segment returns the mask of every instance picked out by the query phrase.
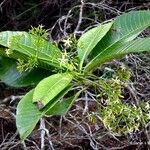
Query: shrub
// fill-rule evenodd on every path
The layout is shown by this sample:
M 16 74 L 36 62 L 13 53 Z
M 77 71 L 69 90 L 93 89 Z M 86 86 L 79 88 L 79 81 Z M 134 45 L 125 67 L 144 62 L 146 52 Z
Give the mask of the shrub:
M 72 38 L 65 39 L 65 46 L 76 46 L 76 51 L 67 51 L 67 49 L 61 51 L 56 44 L 52 43 L 47 40 L 47 32 L 40 26 L 37 28 L 32 28 L 31 32 L 9 31 L 0 32 L 0 46 L 1 44 L 0 53 L 0 62 L 1 66 L 0 71 L 0 79 L 7 84 L 14 87 L 18 87 L 33 86 L 33 89 L 26 94 L 21 100 L 17 106 L 16 123 L 22 142 L 32 132 L 40 118 L 45 116 L 60 115 L 64 115 L 71 107 L 73 103 L 81 93 L 89 87 L 94 87 L 102 92 L 97 97 L 105 96 L 107 104 L 100 109 L 100 116 L 106 128 L 110 129 L 114 132 L 119 132 L 124 133 L 138 129 L 141 124 L 141 118 L 146 123 L 150 119 L 148 114 L 149 104 L 146 105 L 144 113 L 142 111 L 139 107 L 127 105 L 121 102 L 121 88 L 126 85 L 126 81 L 130 78 L 130 73 L 122 68 L 115 77 L 114 74 L 111 78 L 95 76 L 92 71 L 103 64 L 117 58 L 119 58 L 129 53 L 134 53 L 146 51 L 150 51 L 150 37 L 142 38 L 138 38 L 138 35 L 144 30 L 150 26 L 150 11 L 134 11 L 132 12 L 126 13 L 118 17 L 112 21 L 98 26 L 84 33 L 77 41 L 77 45 L 74 45 Z M 72 88 L 78 86 L 83 87 L 74 95 L 69 97 L 68 92 L 72 90 Z

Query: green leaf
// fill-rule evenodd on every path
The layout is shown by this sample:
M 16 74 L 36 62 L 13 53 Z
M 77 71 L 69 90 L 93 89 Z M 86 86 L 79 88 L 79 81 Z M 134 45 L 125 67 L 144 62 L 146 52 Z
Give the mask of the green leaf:
M 69 98 L 64 101 L 60 101 L 60 97 L 61 99 L 71 88 L 71 86 L 69 86 L 65 88 L 57 98 L 54 98 L 53 103 L 46 105 L 46 107 L 40 111 L 32 101 L 34 92 L 34 90 L 32 90 L 25 95 L 20 101 L 17 107 L 16 118 L 16 125 L 20 135 L 21 141 L 24 141 L 29 135 L 35 127 L 41 117 L 42 118 L 43 116 L 54 115 L 64 115 L 72 105 L 74 101 L 75 101 L 82 91 L 82 90 L 77 93 L 76 95 Z
M 15 59 L 21 58 L 19 59 L 27 61 L 28 59 L 26 58 L 29 58 L 25 55 L 16 51 L 15 52 L 11 49 L 1 46 L 0 47 L 0 56 L 6 57 L 10 57 L 8 58 L 12 59 L 10 58 Z
M 85 70 L 86 72 L 92 70 L 94 66 L 95 67 L 98 66 L 105 62 L 106 61 L 102 61 L 103 57 L 103 55 L 108 54 L 109 56 L 110 49 L 113 50 L 115 50 L 117 46 L 130 41 L 131 41 L 135 38 L 144 30 L 148 27 L 150 26 L 150 11 L 134 11 L 122 15 L 116 18 L 112 27 L 112 30 L 110 30 L 92 51 L 89 58 L 90 60 L 90 62 L 86 65 Z M 109 61 L 108 59 L 107 61 Z
M 24 141 L 27 137 L 32 131 L 34 129 L 40 118 L 42 118 L 45 114 L 54 104 L 55 103 L 61 98 L 70 90 L 71 86 L 69 86 L 65 88 L 57 98 L 54 98 L 53 102 L 46 105 L 46 107 L 40 111 L 39 110 L 36 105 L 32 102 L 33 98 L 33 96 L 34 90 L 32 90 L 25 95 L 20 101 L 17 107 L 16 122 L 17 128 L 19 132 L 21 140 Z M 47 114 L 45 115 L 47 116 Z
M 19 36 L 25 34 L 26 34 L 26 32 L 18 31 L 2 31 L 4 32 L 0 32 L 0 45 L 7 47 L 9 47 L 10 49 L 11 41 L 13 36 Z
M 18 52 L 28 56 L 29 57 L 36 57 L 38 60 L 53 66 L 58 67 L 60 66 L 60 60 L 62 57 L 61 51 L 56 47 L 52 44 L 44 39 L 38 36 L 32 35 L 26 32 L 12 31 L 7 31 L 3 32 L 0 32 L 0 45 L 7 47 L 10 49 L 14 50 Z
M 111 23 L 107 23 L 107 24 L 100 25 L 90 30 L 81 36 L 78 42 L 77 46 L 78 56 L 80 60 L 80 68 L 81 70 L 84 61 L 89 54 L 92 50 L 98 43 L 106 34 L 110 29 L 113 23 L 112 21 Z
M 101 57 L 102 59 L 99 60 L 99 64 L 100 62 L 101 64 L 107 61 L 109 61 L 115 58 L 119 58 L 119 57 L 132 52 L 133 53 L 137 52 L 150 51 L 150 38 L 141 38 L 143 39 L 139 39 L 135 40 L 125 43 L 119 45 L 119 44 L 113 48 L 113 47 L 108 50 L 110 51 L 106 51 L 108 52 L 102 54 Z
M 47 109 L 45 114 L 48 115 L 63 115 L 70 109 L 74 102 L 78 97 L 82 91 L 83 90 L 79 91 L 79 92 L 74 95 L 76 96 L 73 96 L 67 99 L 63 99 L 61 100 L 60 98 L 58 102 L 57 100 L 57 102 L 52 105 L 54 106 L 52 106 Z
M 72 87 L 72 85 L 67 86 L 65 89 L 64 89 L 55 97 L 42 109 L 40 110 L 42 111 L 47 115 L 48 115 L 47 112 L 57 103 L 65 96 Z
M 7 56 L 5 50 L 7 49 L 1 46 L 0 47 L 0 56 L 5 56 L 6 57 Z
M 42 114 L 35 105 L 35 104 L 32 103 L 33 94 L 34 90 L 31 91 L 24 96 L 19 103 L 17 107 L 16 118 L 16 122 L 17 128 L 19 132 L 21 140 L 24 141 L 32 131 L 35 127 L 39 120 L 42 116 Z
M 55 97 L 64 89 L 67 87 L 72 80 L 73 77 L 72 76 L 70 73 L 64 73 L 60 74 L 56 74 L 51 76 L 44 79 L 36 86 L 33 97 L 33 101 L 34 103 L 37 102 L 39 106 L 39 108 L 42 108 L 47 104 Z
M 52 74 L 51 72 L 43 69 L 36 68 L 30 71 L 22 72 L 23 73 L 17 72 L 19 71 L 15 68 L 17 67 L 16 65 L 16 61 L 12 59 L 3 57 L 0 57 L 0 80 L 6 84 L 10 86 L 17 87 L 21 87 L 32 86 L 38 84 L 38 82 L 42 80 L 44 78 Z

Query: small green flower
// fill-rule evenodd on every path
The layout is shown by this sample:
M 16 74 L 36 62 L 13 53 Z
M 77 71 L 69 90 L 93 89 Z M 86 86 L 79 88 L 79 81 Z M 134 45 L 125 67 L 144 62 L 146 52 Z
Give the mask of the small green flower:
M 13 54 L 13 50 L 11 49 L 6 49 L 5 51 L 7 56 L 11 56 L 9 55 Z

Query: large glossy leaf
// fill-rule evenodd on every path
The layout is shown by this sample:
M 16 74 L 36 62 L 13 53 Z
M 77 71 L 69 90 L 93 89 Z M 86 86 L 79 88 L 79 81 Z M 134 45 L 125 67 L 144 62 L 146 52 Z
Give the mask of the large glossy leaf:
M 77 46 L 78 56 L 80 60 L 80 68 L 81 70 L 84 61 L 89 54 L 92 50 L 98 43 L 106 34 L 110 29 L 112 25 L 112 22 L 106 24 L 100 25 L 90 30 L 81 36 L 81 37 L 78 42 Z
M 41 108 L 42 108 L 47 104 L 55 97 L 64 89 L 68 86 L 72 79 L 73 78 L 71 74 L 69 73 L 63 73 L 61 74 L 56 74 L 51 76 L 44 79 L 36 86 L 33 97 L 33 102 L 37 102 L 40 109 Z
M 10 49 L 6 47 L 0 46 L 0 56 L 9 57 L 10 59 L 13 58 L 11 59 L 16 59 L 20 58 L 21 60 L 28 61 L 29 56 L 28 58 L 28 56 L 16 51 Z
M 40 111 L 37 107 L 32 101 L 33 100 L 33 96 L 34 90 L 32 90 L 25 95 L 20 101 L 17 107 L 16 120 L 17 129 L 18 129 L 20 136 L 20 137 L 23 142 L 32 131 L 34 129 L 40 118 L 42 118 L 45 114 L 54 104 L 55 103 L 59 101 L 60 99 L 61 98 L 70 90 L 71 86 L 69 86 L 65 88 L 57 98 L 54 98 L 52 103 L 49 103 L 45 108 Z M 59 111 L 63 111 L 61 110 L 57 110 L 60 115 Z M 47 114 L 45 115 L 47 116 Z
M 28 60 L 28 56 L 24 54 L 14 50 L 12 50 L 11 42 L 13 38 L 13 37 L 18 36 L 20 36 L 24 34 L 28 34 L 26 32 L 14 31 L 3 31 L 5 32 L 0 32 L 0 46 L 1 44 L 0 49 L 0 56 L 4 56 L 16 59 L 20 58 L 20 59 L 24 60 Z M 7 50 L 8 51 L 11 50 L 11 54 L 10 52 L 8 56 Z
M 52 44 L 44 39 L 38 36 L 32 35 L 26 32 L 12 31 L 7 31 L 3 32 L 0 32 L 0 45 L 2 45 L 9 48 L 14 50 L 18 52 L 28 56 L 29 57 L 34 57 L 38 58 L 39 61 L 45 61 L 43 62 L 50 64 L 48 65 L 52 65 L 56 67 L 60 65 L 59 63 L 61 58 L 62 58 L 62 55 L 60 50 Z
M 114 23 L 111 30 L 110 30 L 92 51 L 89 58 L 90 60 L 90 62 L 86 65 L 85 70 L 86 71 L 88 71 L 101 64 L 101 59 L 103 59 L 101 56 L 111 51 L 108 49 L 115 50 L 115 46 L 116 47 L 122 43 L 124 43 L 132 40 L 136 37 L 145 29 L 150 26 L 150 11 L 134 11 L 122 15 L 118 17 L 114 21 Z
M 50 109 L 47 109 L 45 114 L 48 115 L 62 115 L 66 114 L 66 112 L 70 109 L 74 102 L 78 97 L 80 95 L 81 91 L 80 91 L 73 96 L 69 98 L 60 100 L 53 104 L 54 105 L 48 108 Z
M 31 91 L 24 96 L 19 103 L 17 107 L 16 118 L 16 122 L 17 128 L 19 132 L 21 140 L 24 141 L 32 131 L 35 127 L 39 120 L 42 116 L 42 114 L 35 105 L 35 104 L 32 103 L 33 93 L 34 91 L 33 90 Z
M 31 71 L 21 72 L 23 73 L 18 72 L 18 70 L 16 68 L 16 61 L 12 59 L 3 57 L 0 57 L 0 80 L 8 85 L 15 87 L 19 87 L 32 86 L 38 84 L 38 82 L 39 82 L 44 78 L 52 74 L 51 72 L 43 69 L 36 68 Z
M 71 86 L 69 86 L 61 92 L 57 98 L 54 98 L 53 103 L 46 105 L 46 107 L 40 111 L 32 101 L 33 97 L 34 90 L 32 90 L 25 95 L 20 101 L 17 107 L 16 120 L 17 129 L 18 129 L 20 136 L 21 140 L 24 141 L 29 135 L 35 127 L 41 117 L 42 118 L 43 116 L 60 115 L 64 115 L 72 105 L 74 101 L 79 95 L 81 92 L 80 90 L 76 95 L 69 98 L 64 101 L 60 101 L 61 98 L 70 90 Z
M 95 61 L 97 63 L 101 64 L 105 62 L 109 61 L 115 58 L 118 58 L 126 54 L 130 53 L 134 53 L 137 52 L 135 53 L 146 51 L 150 51 L 150 38 L 142 38 L 144 39 L 139 39 L 131 41 L 126 43 L 118 44 L 117 46 L 113 47 L 110 48 L 109 51 L 107 51 L 104 53 L 100 55 L 99 60 Z

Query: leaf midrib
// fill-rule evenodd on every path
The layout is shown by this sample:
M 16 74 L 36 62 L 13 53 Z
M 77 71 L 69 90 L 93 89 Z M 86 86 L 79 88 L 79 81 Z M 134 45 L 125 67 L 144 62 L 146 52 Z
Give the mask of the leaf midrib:
M 44 57 L 38 56 L 38 59 L 45 60 L 49 62 L 55 63 L 58 64 L 58 62 L 51 61 L 51 57 L 47 53 L 44 53 L 45 52 L 39 51 L 38 49 L 34 49 L 34 48 L 24 44 L 19 44 L 28 48 L 31 48 L 33 51 L 36 52 L 36 50 L 37 50 L 37 53 L 40 53 L 43 54 L 48 57 L 48 58 L 44 58 Z M 23 53 L 27 55 L 27 54 L 30 54 L 31 56 L 33 56 L 33 54 L 26 50 L 25 48 L 24 49 L 27 53 L 25 53 L 23 51 L 20 51 L 15 49 L 14 50 L 18 51 L 18 52 Z M 36 57 L 36 55 L 34 55 Z M 60 53 L 61 54 L 61 53 Z M 60 58 L 61 58 L 61 57 Z M 48 59 L 49 58 L 49 59 Z

